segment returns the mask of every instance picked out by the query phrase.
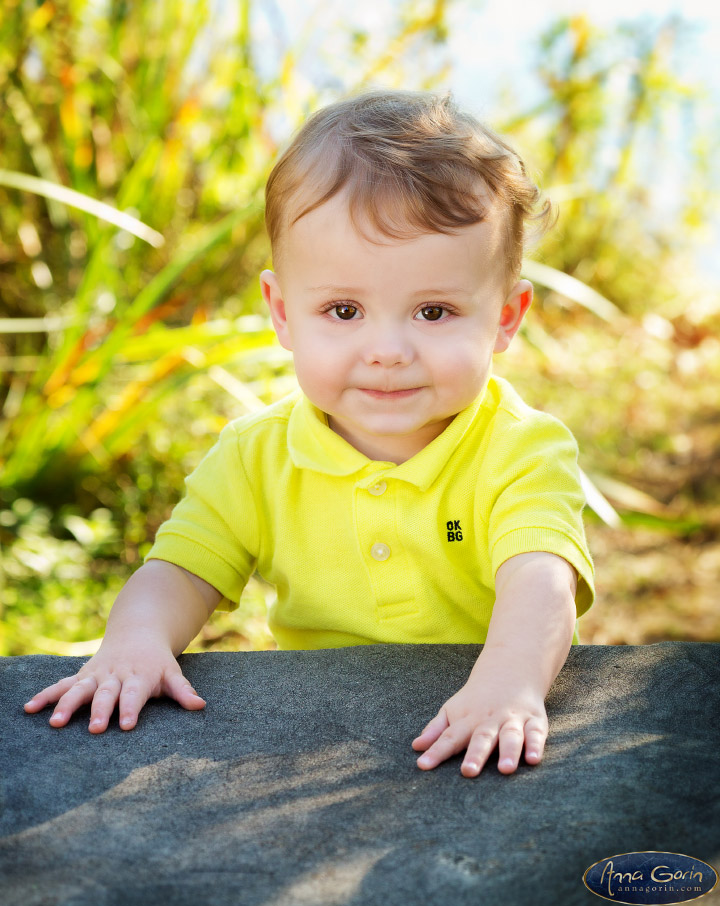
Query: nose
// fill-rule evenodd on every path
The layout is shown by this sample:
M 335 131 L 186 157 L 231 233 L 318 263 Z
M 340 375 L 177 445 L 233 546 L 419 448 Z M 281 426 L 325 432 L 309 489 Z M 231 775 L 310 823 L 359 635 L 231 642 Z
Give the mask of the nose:
M 366 365 L 380 365 L 384 367 L 404 366 L 410 364 L 414 357 L 412 345 L 401 329 L 386 324 L 377 326 L 370 335 L 366 336 L 363 351 L 363 359 Z

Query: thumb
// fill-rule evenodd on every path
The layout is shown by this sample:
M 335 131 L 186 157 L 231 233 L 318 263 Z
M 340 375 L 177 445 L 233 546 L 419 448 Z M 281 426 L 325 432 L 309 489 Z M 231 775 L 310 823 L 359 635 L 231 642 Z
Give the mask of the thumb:
M 444 706 L 439 713 L 428 723 L 421 733 L 412 743 L 412 747 L 419 751 L 423 751 L 430 747 L 435 741 L 447 728 L 449 723 Z
M 206 702 L 197 693 L 178 667 L 178 668 L 170 673 L 166 673 L 164 677 L 164 691 L 167 696 L 173 698 L 184 708 L 188 710 L 199 710 L 205 707 Z

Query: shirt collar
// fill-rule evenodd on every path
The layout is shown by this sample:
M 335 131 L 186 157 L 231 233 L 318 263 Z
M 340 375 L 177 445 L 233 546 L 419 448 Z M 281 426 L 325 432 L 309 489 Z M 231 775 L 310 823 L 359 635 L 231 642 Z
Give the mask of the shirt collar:
M 464 436 L 480 416 L 487 386 L 487 382 L 483 392 L 465 409 L 461 411 L 438 437 L 403 464 L 370 460 L 329 427 L 326 414 L 313 405 L 305 395 L 301 394 L 291 412 L 288 427 L 288 448 L 293 464 L 299 468 L 304 468 L 330 475 L 347 476 L 358 473 L 358 485 L 370 484 L 382 477 L 406 481 L 425 491 L 433 483 Z

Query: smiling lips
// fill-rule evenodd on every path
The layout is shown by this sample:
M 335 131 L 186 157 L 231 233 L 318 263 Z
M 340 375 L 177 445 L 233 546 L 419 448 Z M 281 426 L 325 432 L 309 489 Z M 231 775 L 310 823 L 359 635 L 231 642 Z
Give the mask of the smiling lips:
M 423 388 L 417 387 L 404 389 L 394 390 L 390 391 L 378 390 L 370 388 L 359 388 L 361 392 L 370 396 L 376 399 L 387 400 L 400 399 L 409 397 L 420 391 Z

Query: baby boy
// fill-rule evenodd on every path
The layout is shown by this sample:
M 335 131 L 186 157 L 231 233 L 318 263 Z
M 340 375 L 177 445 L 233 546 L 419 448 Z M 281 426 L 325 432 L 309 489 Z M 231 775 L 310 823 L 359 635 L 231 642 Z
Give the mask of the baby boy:
M 148 697 L 168 695 L 190 710 L 205 707 L 175 660 L 218 605 L 233 606 L 254 569 L 278 589 L 268 622 L 280 648 L 308 649 L 379 643 L 485 643 L 465 685 L 442 706 L 412 743 L 425 770 L 463 751 L 462 775 L 477 776 L 497 746 L 499 771 L 512 774 L 523 755 L 529 765 L 541 761 L 548 730 L 544 699 L 576 638 L 576 619 L 593 601 L 593 570 L 584 535 L 576 443 L 561 422 L 524 404 L 507 382 L 491 375 L 492 355 L 508 348 L 532 300 L 532 285 L 520 278 L 525 223 L 536 215 L 540 195 L 513 149 L 449 100 L 423 93 L 376 91 L 331 105 L 312 116 L 274 168 L 268 181 L 266 214 L 275 270 L 261 273 L 261 288 L 280 342 L 293 356 L 300 391 L 262 411 L 232 421 L 187 482 L 186 495 L 162 527 L 144 565 L 132 576 L 114 604 L 100 650 L 77 673 L 40 692 L 25 707 L 31 714 L 56 702 L 50 725 L 63 727 L 80 706 L 91 702 L 90 732 L 102 733 L 118 705 L 120 727 L 132 730 Z

